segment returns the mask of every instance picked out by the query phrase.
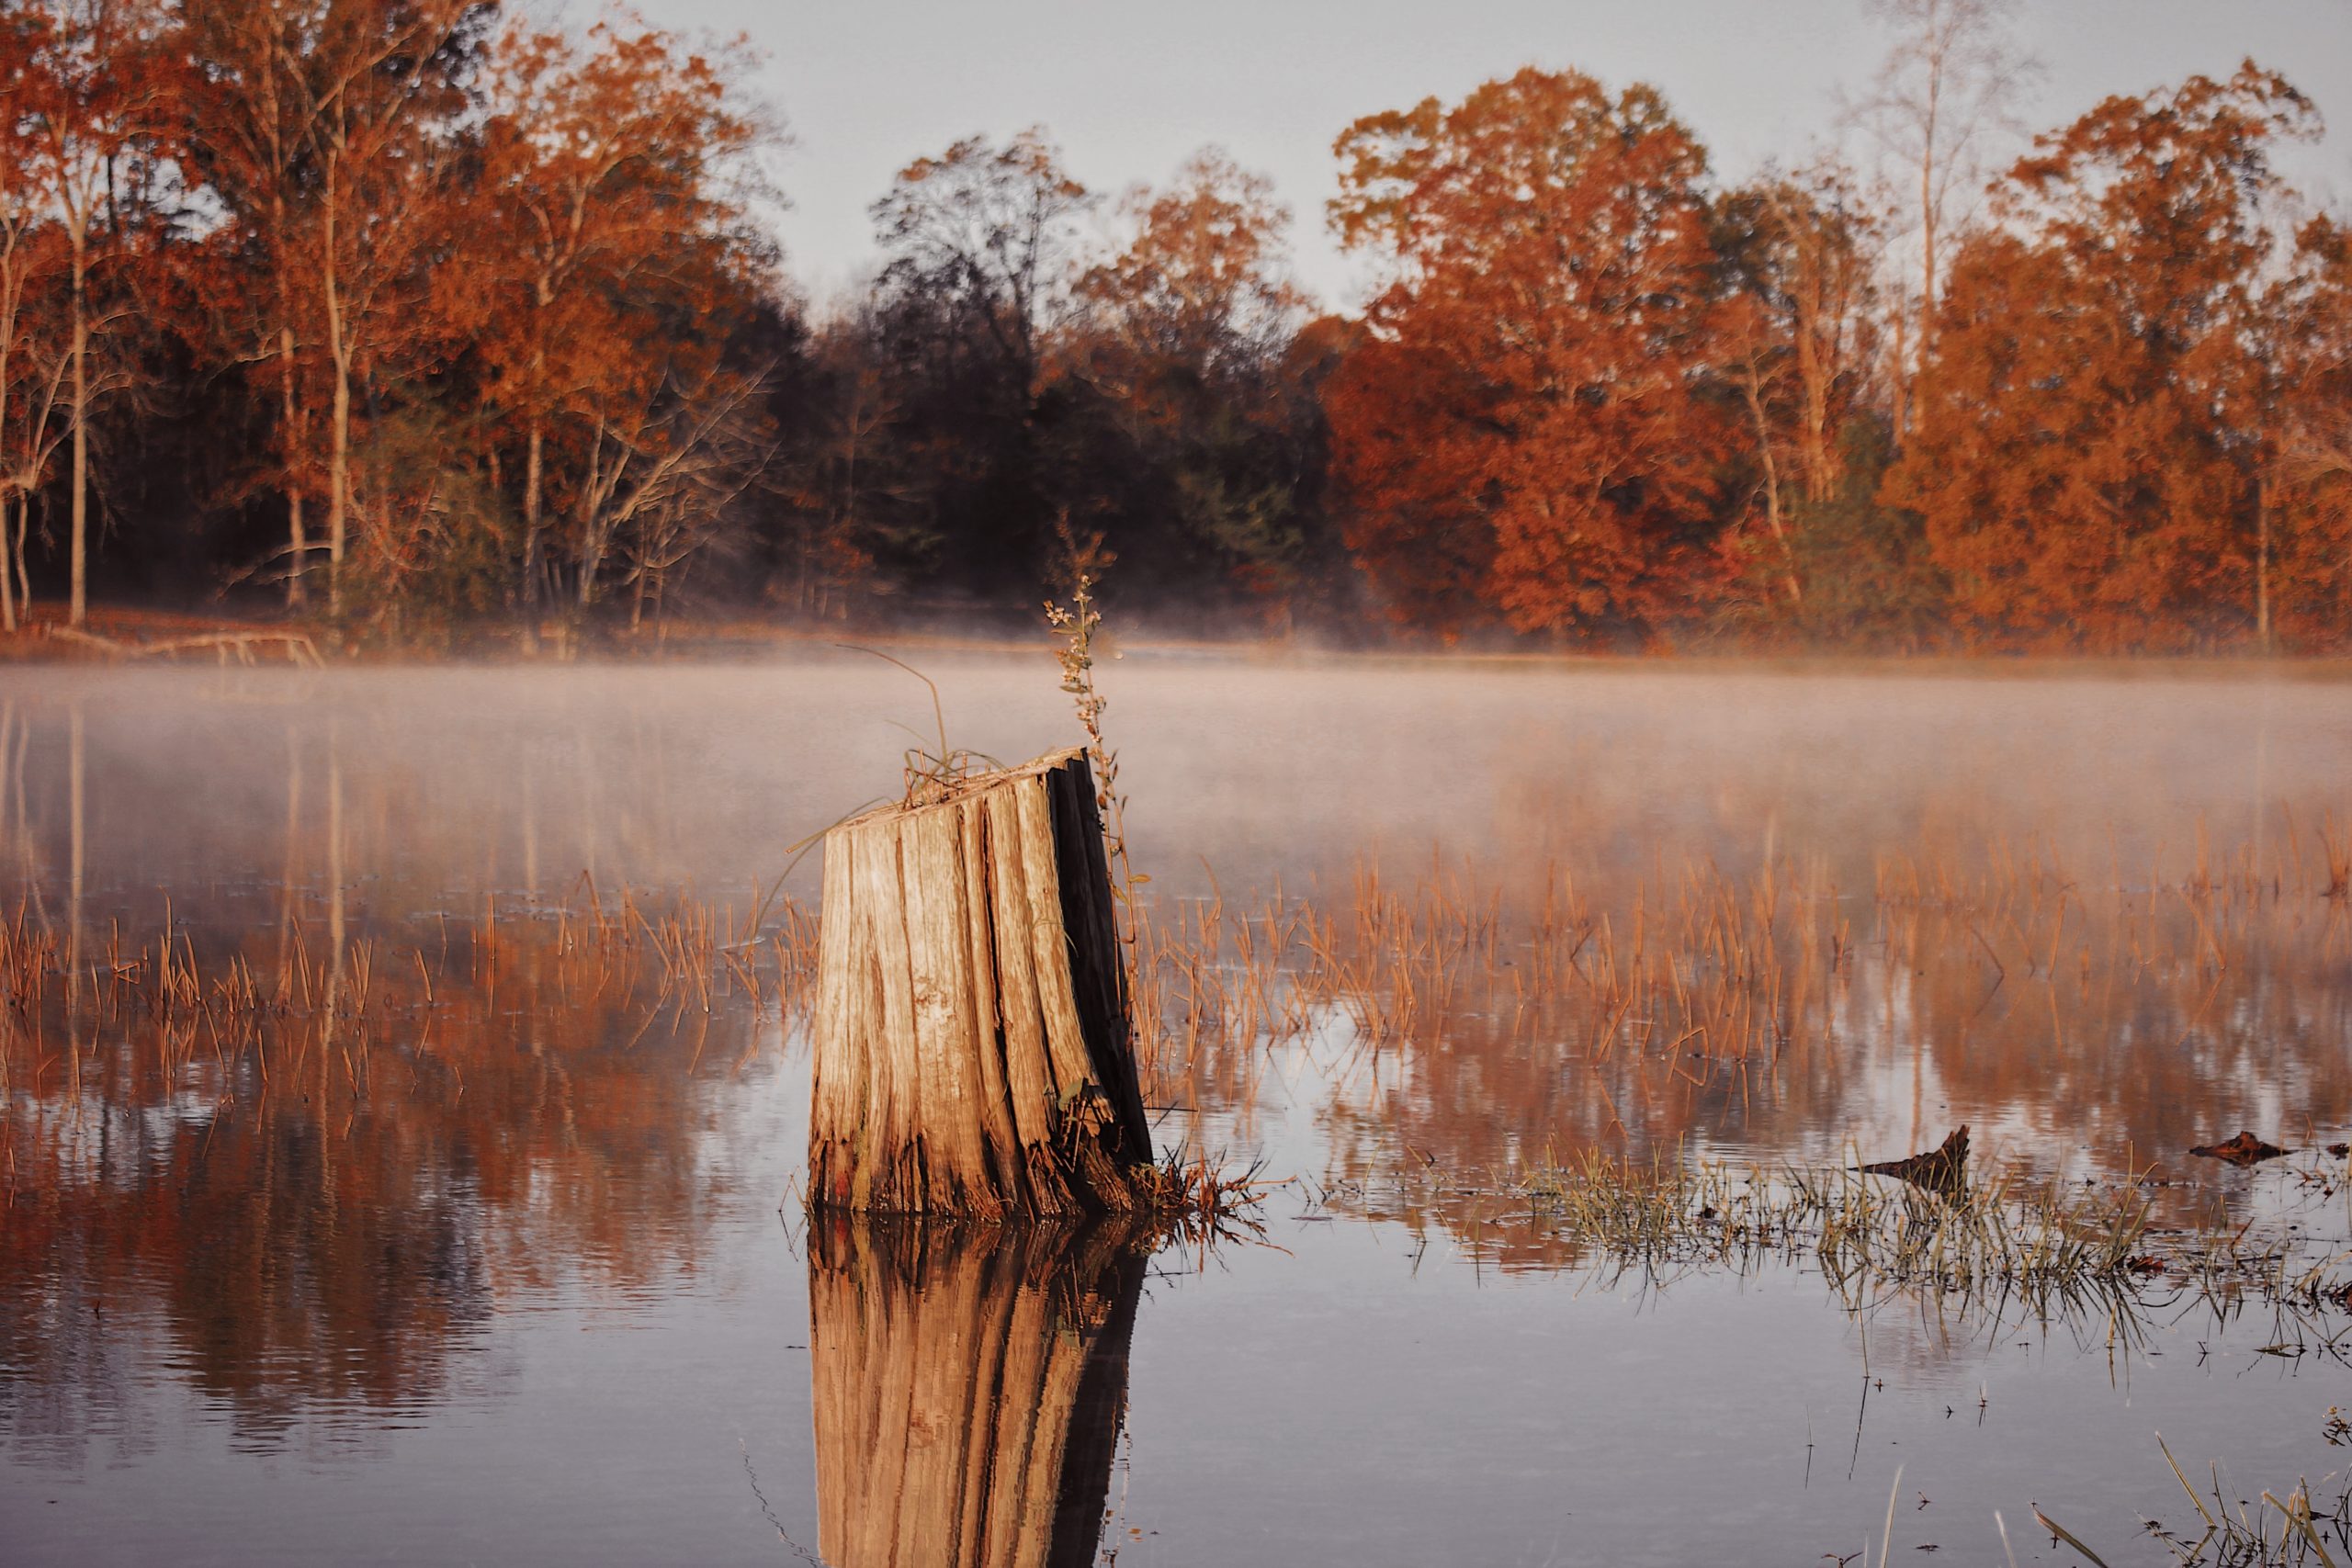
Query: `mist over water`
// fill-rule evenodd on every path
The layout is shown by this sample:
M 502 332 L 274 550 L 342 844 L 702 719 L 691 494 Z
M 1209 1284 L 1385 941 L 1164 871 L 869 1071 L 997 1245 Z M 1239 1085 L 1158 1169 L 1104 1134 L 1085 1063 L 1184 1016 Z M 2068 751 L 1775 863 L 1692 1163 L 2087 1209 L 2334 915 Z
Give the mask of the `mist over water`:
M 2328 835 L 2352 831 L 2352 684 L 2268 676 L 1251 661 L 1141 651 L 1102 667 L 1131 845 L 1158 931 L 1210 916 L 1271 940 L 1287 910 L 1321 909 L 1339 957 L 1396 910 L 1465 910 L 1442 1005 L 1386 1007 L 1375 1039 L 1361 996 L 1298 1004 L 1296 1030 L 1204 1032 L 1203 991 L 1153 969 L 1161 1123 L 1308 1180 L 1269 1200 L 1269 1236 L 1196 1272 L 1163 1258 L 1141 1289 L 1091 1254 L 1070 1286 L 1054 1262 L 808 1244 L 792 1190 L 804 1156 L 808 1059 L 793 1017 L 726 984 L 706 996 L 639 978 L 579 934 L 592 907 L 665 919 L 688 891 L 739 935 L 800 840 L 899 788 L 901 751 L 936 743 L 930 694 L 909 673 L 851 652 L 763 666 L 11 672 L 0 693 L 0 919 L 53 934 L 94 987 L 168 927 L 204 976 L 249 972 L 297 998 L 249 1063 L 201 1021 L 176 1043 L 74 995 L 6 1023 L 9 1203 L 0 1229 L 0 1540 L 25 1562 L 773 1560 L 814 1551 L 850 1397 L 812 1370 L 978 1334 L 1004 1357 L 1126 1324 L 1068 1371 L 1069 1445 L 1101 1450 L 1106 1551 L 1124 1562 L 1808 1560 L 1876 1532 L 1899 1464 L 1910 1538 L 1983 1554 L 1997 1506 L 2027 1561 L 2032 1497 L 2111 1544 L 2187 1509 L 2149 1435 L 2278 1489 L 2342 1467 L 2323 1417 L 2352 1396 L 2343 1363 L 2184 1308 L 2119 1359 L 2111 1325 L 1946 1313 L 1932 1296 L 1858 1319 L 1802 1268 L 1657 1280 L 1598 1274 L 1581 1244 L 1466 1181 L 1410 1186 L 1398 1172 L 1515 1169 L 1547 1155 L 1825 1162 L 1909 1153 L 1966 1120 L 1987 1152 L 2044 1174 L 2108 1183 L 2158 1167 L 2167 1216 L 2218 1207 L 2343 1235 L 2344 1199 L 2310 1200 L 2284 1163 L 2241 1174 L 2184 1155 L 2244 1126 L 2304 1149 L 2352 1129 L 2352 926 L 2324 893 Z M 1079 738 L 1044 654 L 924 656 L 949 743 L 1015 761 Z M 1693 1000 L 1735 928 L 1778 978 L 1753 1012 Z M 903 1291 L 904 1314 L 845 1330 L 840 1304 Z M 1607 972 L 1652 976 L 1615 1007 Z M 814 902 L 813 852 L 786 891 Z M 1024 1448 L 1036 1477 L 1072 1467 Z
M 1932 833 L 1985 844 L 2041 838 L 2075 867 L 2143 877 L 2190 853 L 2198 832 L 2291 859 L 2324 811 L 2346 809 L 2352 707 L 2340 683 L 2272 679 L 1771 673 L 1709 668 L 1464 670 L 1406 660 L 1300 665 L 1139 655 L 1104 668 L 1135 852 L 1160 881 L 1196 893 L 1212 871 L 1228 892 L 1343 879 L 1366 858 L 1412 865 L 1437 853 L 1504 876 L 1556 858 L 1612 864 L 1710 857 L 1736 872 L 1769 855 L 1822 854 L 1847 871 Z M 67 852 L 65 728 L 78 711 L 86 740 L 86 886 L 119 897 L 243 873 L 269 882 L 283 877 L 290 803 L 299 840 L 318 835 L 329 768 L 341 770 L 352 874 L 433 895 L 559 891 L 574 877 L 729 894 L 775 875 L 790 844 L 896 789 L 902 750 L 936 744 L 929 694 L 906 672 L 847 653 L 819 661 L 752 668 L 376 669 L 315 674 L 190 670 L 13 671 L 5 700 L 22 726 L 22 797 L 9 801 L 20 876 L 62 870 Z M 924 659 L 939 686 L 949 743 L 1012 761 L 1072 742 L 1077 732 L 1043 656 Z

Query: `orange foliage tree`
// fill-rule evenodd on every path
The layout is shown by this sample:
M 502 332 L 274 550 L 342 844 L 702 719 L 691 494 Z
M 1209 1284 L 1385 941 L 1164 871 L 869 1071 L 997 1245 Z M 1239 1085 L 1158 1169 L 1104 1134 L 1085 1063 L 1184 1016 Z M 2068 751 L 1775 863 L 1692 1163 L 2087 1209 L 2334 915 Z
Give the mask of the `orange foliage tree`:
M 1385 264 L 1387 285 L 1367 306 L 1368 339 L 1327 385 L 1336 476 L 1351 513 L 1349 542 L 1396 616 L 1453 632 L 1498 616 L 1514 629 L 1572 636 L 1654 636 L 1703 602 L 1723 572 L 1716 539 L 1721 464 L 1736 438 L 1736 423 L 1704 389 L 1720 310 L 1701 147 L 1653 88 L 1637 85 L 1614 96 L 1589 75 L 1529 70 L 1483 86 L 1449 109 L 1435 100 L 1357 120 L 1338 141 L 1341 192 L 1330 213 L 1343 244 Z
M 1193 592 L 1237 584 L 1279 619 L 1303 547 L 1295 457 L 1286 439 L 1294 412 L 1285 360 L 1304 299 L 1289 280 L 1285 232 L 1291 216 L 1265 177 L 1242 169 L 1220 150 L 1207 148 L 1186 162 L 1170 186 L 1136 188 L 1122 206 L 1130 231 L 1119 252 L 1084 272 L 1077 285 L 1078 319 L 1062 342 L 1063 370 L 1116 412 L 1100 423 L 1102 451 L 1068 488 L 1082 496 L 1129 567 Z
M 2342 222 L 2325 218 L 2310 220 L 2299 236 L 2294 266 L 2271 294 L 2267 314 L 2277 346 L 2274 424 L 2278 455 L 2262 498 L 2261 527 L 2266 598 L 2279 631 L 2294 647 L 2342 647 L 2352 638 L 2352 234 Z
M 170 183 L 181 73 L 175 20 L 161 0 L 38 0 L 8 19 L 24 56 L 8 111 L 20 118 L 15 152 L 24 159 L 17 177 L 38 191 L 63 240 L 67 257 L 66 363 L 63 400 L 71 446 L 70 618 L 78 626 L 85 616 L 90 525 L 89 434 L 93 403 L 119 385 L 93 362 L 97 339 L 131 314 L 122 304 L 136 281 L 128 276 L 156 228 L 156 186 Z
M 66 260 L 62 231 L 49 217 L 41 190 L 28 176 L 35 127 L 26 117 L 0 113 L 0 630 L 15 631 L 29 603 L 25 558 L 32 497 L 44 482 L 60 434 L 55 417 L 67 367 L 56 303 Z M 37 12 L 0 23 L 0 101 L 17 104 L 28 98 L 47 20 Z
M 447 346 L 447 321 L 427 307 L 430 269 L 451 246 L 450 141 L 443 132 L 446 121 L 464 107 L 464 82 L 491 8 L 481 0 L 348 0 L 325 9 L 308 63 L 317 107 L 308 125 L 317 187 L 307 261 L 322 330 L 327 389 L 326 525 L 330 600 L 340 611 L 356 495 L 353 468 L 359 417 L 355 398 L 430 373 Z M 377 525 L 379 546 L 390 523 L 379 472 L 373 502 L 361 518 Z
M 1874 269 L 1883 258 L 1883 226 L 1860 196 L 1848 171 L 1826 160 L 1793 174 L 1771 171 L 1716 203 L 1716 242 L 1733 285 L 1721 353 L 1724 380 L 1738 396 L 1759 472 L 1757 488 L 1770 535 L 1768 554 L 1758 558 L 1787 599 L 1787 614 L 1802 615 L 1807 578 L 1838 569 L 1804 537 L 1804 525 L 1838 495 L 1847 477 L 1847 425 L 1862 411 L 1876 353 Z
M 714 310 L 735 286 L 725 266 L 741 216 L 735 191 L 764 131 L 757 118 L 734 107 L 729 90 L 741 59 L 685 51 L 673 37 L 612 17 L 579 37 L 516 26 L 493 44 L 488 74 L 475 268 L 466 288 L 483 307 L 481 341 L 492 404 L 521 447 L 521 596 L 526 608 L 537 604 L 549 530 L 548 446 L 551 435 L 578 450 L 592 474 L 570 493 L 575 597 L 589 604 L 612 538 L 611 494 L 616 464 L 658 465 L 665 453 L 613 450 L 644 434 L 654 404 L 713 376 L 707 340 L 676 326 Z
M 307 404 L 296 274 L 313 212 L 310 142 L 322 106 L 313 78 L 311 43 L 320 34 L 328 0 L 246 0 L 189 8 L 187 36 L 194 72 L 187 109 L 195 173 L 220 202 L 221 220 L 209 243 L 210 262 L 202 277 L 227 355 L 276 392 L 274 479 L 287 512 L 285 573 L 287 604 L 302 604 L 311 540 L 306 520 Z
M 2172 90 L 2109 99 L 2066 130 L 2042 136 L 1995 196 L 2007 227 L 1973 235 L 1956 255 L 1905 456 L 1887 479 L 1887 499 L 1922 513 L 1935 560 L 1950 574 L 1954 610 L 1985 639 L 2106 649 L 2195 644 L 2239 632 L 2256 619 L 2258 477 L 2269 445 L 2256 341 L 2257 289 L 2274 246 L 2260 207 L 2274 187 L 2268 145 L 2311 123 L 2309 104 L 2279 76 L 2248 64 L 2226 82 L 2196 76 Z

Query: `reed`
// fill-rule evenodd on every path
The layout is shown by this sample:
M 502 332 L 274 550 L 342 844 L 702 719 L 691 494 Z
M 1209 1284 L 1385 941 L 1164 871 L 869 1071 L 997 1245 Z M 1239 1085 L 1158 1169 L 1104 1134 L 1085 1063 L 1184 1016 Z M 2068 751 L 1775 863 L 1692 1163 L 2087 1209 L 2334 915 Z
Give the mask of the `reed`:
M 2196 1522 L 2173 1528 L 2150 1520 L 2145 1529 L 2186 1568 L 2336 1568 L 2352 1561 L 2352 1484 L 2341 1474 L 2328 1478 L 2333 1483 L 2324 1507 L 2315 1501 L 2309 1479 L 2300 1479 L 2283 1498 L 2271 1489 L 2261 1489 L 2257 1500 L 2234 1499 L 2219 1463 L 2209 1464 L 2207 1488 L 2201 1494 L 2158 1436 L 2158 1448 L 2196 1516 Z M 2053 1544 L 2064 1543 L 2084 1561 L 2104 1568 L 2105 1559 L 2072 1531 L 2036 1506 L 2033 1516 L 2052 1536 Z
M 747 908 L 683 896 L 650 902 L 630 892 L 604 902 L 587 880 L 560 907 L 489 908 L 470 921 L 440 920 L 427 939 L 400 943 L 375 933 L 322 941 L 323 923 L 289 913 L 273 929 L 198 930 L 167 907 L 158 930 L 136 938 L 118 925 L 78 934 L 27 899 L 0 920 L 0 1094 L 11 1128 L 45 1122 L 40 1105 L 67 1107 L 69 1117 L 176 1092 L 200 1096 L 262 1094 L 290 1081 L 318 1092 L 320 1069 L 330 1068 L 337 1095 L 363 1102 L 380 1052 L 414 1066 L 463 1016 L 486 1021 L 519 1006 L 559 1033 L 641 1039 L 658 1025 L 735 1007 L 792 1023 L 805 1014 L 814 984 L 815 913 L 787 898 L 753 931 Z
M 2352 1027 L 2352 990 L 2341 982 L 2352 939 L 2335 892 L 2339 848 L 2289 823 L 2265 844 L 2199 839 L 2165 864 L 2080 868 L 2040 839 L 1971 844 L 1932 838 L 1877 854 L 1858 897 L 1818 858 L 1777 857 L 1736 872 L 1697 856 L 1675 865 L 1655 853 L 1606 864 L 1564 861 L 1531 867 L 1429 863 L 1411 875 L 1366 863 L 1337 888 L 1231 897 L 1210 876 L 1206 897 L 1142 900 L 1135 909 L 1134 1010 L 1148 1099 L 1245 1115 L 1272 1062 L 1300 1051 L 1336 1080 L 1413 1083 L 1411 1137 L 1439 1143 L 1456 1163 L 1490 1158 L 1483 1145 L 1645 1137 L 1653 1146 L 1681 1129 L 1626 1109 L 1721 1084 L 1743 1099 L 1847 1074 L 1890 1038 L 1930 1041 L 1939 1070 L 1996 1097 L 2111 1057 L 2080 1043 L 2131 1037 L 2146 1067 L 2118 1085 L 2179 1107 L 2194 1099 L 2207 1061 L 2275 1062 L 2284 1043 L 2322 1040 Z M 2324 1053 L 2314 1064 L 2313 1104 L 2351 1085 Z M 1565 1126 L 1534 1111 L 1575 1083 L 1577 1121 Z M 1504 1083 L 1525 1087 L 1499 1104 L 1500 1124 L 1483 1113 Z M 1407 1103 L 1384 1090 L 1391 1118 Z
M 1448 1168 L 1418 1151 L 1383 1179 L 1336 1182 L 1315 1196 L 1328 1210 L 1417 1224 L 1436 1216 L 1473 1252 L 1508 1269 L 1539 1266 L 1663 1288 L 1688 1275 L 1789 1265 L 1814 1271 L 1849 1313 L 1870 1317 L 1899 1299 L 1916 1303 L 1944 1324 L 1973 1324 L 1991 1333 L 2017 1322 L 2073 1325 L 2124 1352 L 2136 1350 L 2155 1316 L 2196 1307 L 2222 1326 L 2256 1312 L 2269 1315 L 2264 1331 L 2275 1355 L 2352 1356 L 2352 1329 L 2340 1322 L 2346 1284 L 2339 1254 L 2314 1251 L 2294 1233 L 2224 1224 L 2191 1228 L 2154 1224 L 2151 1195 L 2133 1183 L 2101 1189 L 1999 1170 L 1950 1196 L 1845 1168 L 1769 1167 L 1667 1157 L 1634 1163 L 1589 1151 L 1566 1163 L 1544 1159 L 1493 1171 Z

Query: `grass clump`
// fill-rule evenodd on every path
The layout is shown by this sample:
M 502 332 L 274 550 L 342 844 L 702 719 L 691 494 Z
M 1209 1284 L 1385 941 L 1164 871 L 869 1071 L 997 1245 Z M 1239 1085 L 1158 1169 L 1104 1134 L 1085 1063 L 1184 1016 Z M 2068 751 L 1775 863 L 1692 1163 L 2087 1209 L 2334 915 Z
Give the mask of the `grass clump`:
M 2352 1329 L 2338 1323 L 2351 1289 L 2335 1272 L 2340 1257 L 2317 1255 L 2300 1236 L 2246 1226 L 2174 1229 L 2154 1224 L 2152 1196 L 2133 1181 L 2097 1188 L 1997 1171 L 1942 1192 L 1849 1168 L 1779 1168 L 1661 1157 L 1644 1164 L 1589 1152 L 1565 1163 L 1547 1159 L 1490 1178 L 1450 1172 L 1424 1159 L 1397 1172 L 1394 1182 L 1349 1182 L 1326 1190 L 1324 1202 L 1366 1211 L 1437 1210 L 1457 1234 L 1493 1238 L 1501 1260 L 1538 1254 L 1526 1231 L 1547 1239 L 1552 1266 L 1640 1274 L 1659 1286 L 1682 1274 L 1780 1262 L 1815 1269 L 1850 1312 L 1868 1313 L 1891 1299 L 1934 1300 L 1991 1323 L 2017 1316 L 2104 1324 L 2112 1342 L 2129 1346 L 2158 1308 L 2199 1304 L 2222 1321 L 2262 1310 L 2273 1314 L 2272 1354 L 2346 1356 Z
M 2231 1499 L 2219 1464 L 2210 1466 L 2209 1491 L 2200 1495 L 2159 1436 L 2158 1446 L 2197 1516 L 2197 1522 L 2176 1529 L 2155 1520 L 2146 1521 L 2146 1533 L 2164 1544 L 2183 1568 L 2338 1568 L 2352 1561 L 2352 1483 L 2335 1476 L 2335 1496 L 2324 1508 L 2315 1502 L 2308 1480 L 2301 1480 L 2283 1498 L 2265 1488 L 2256 1500 Z M 2098 1568 L 2107 1568 L 2104 1557 L 2037 1506 L 2032 1514 L 2056 1544 L 2063 1543 Z

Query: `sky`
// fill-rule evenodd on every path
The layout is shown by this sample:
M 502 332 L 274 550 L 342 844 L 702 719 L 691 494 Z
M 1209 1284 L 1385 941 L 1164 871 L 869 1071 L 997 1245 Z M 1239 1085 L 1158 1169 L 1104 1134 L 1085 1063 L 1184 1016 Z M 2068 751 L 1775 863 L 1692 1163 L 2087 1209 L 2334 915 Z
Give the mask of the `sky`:
M 906 163 L 975 132 L 998 140 L 1034 123 L 1053 132 L 1075 177 L 1105 195 L 1168 179 L 1193 151 L 1213 142 L 1272 178 L 1293 210 L 1296 279 L 1331 306 L 1352 306 L 1366 275 L 1325 232 L 1323 205 L 1337 192 L 1331 141 L 1355 118 L 1436 96 L 1446 102 L 1525 64 L 1583 69 L 1613 86 L 1642 79 L 1656 85 L 1708 145 L 1717 177 L 1737 182 L 1769 158 L 1795 163 L 1838 130 L 1838 89 L 1858 94 L 1874 75 L 1888 41 L 1859 0 L 1201 0 L 1150 6 L 1055 0 L 922 5 L 907 0 L 639 0 L 652 23 L 691 34 L 745 34 L 763 57 L 756 85 L 787 123 L 793 141 L 774 167 L 790 206 L 776 220 L 793 276 L 819 300 L 857 284 L 874 264 L 868 207 Z M 2197 73 L 2225 76 L 2246 56 L 2284 72 L 2318 107 L 2333 130 L 2319 144 L 2288 149 L 2279 165 L 2304 191 L 2335 207 L 2352 207 L 2352 0 L 2023 0 L 2017 34 L 2043 67 L 2018 110 L 2033 130 L 2066 122 L 2109 94 L 2143 92 Z

